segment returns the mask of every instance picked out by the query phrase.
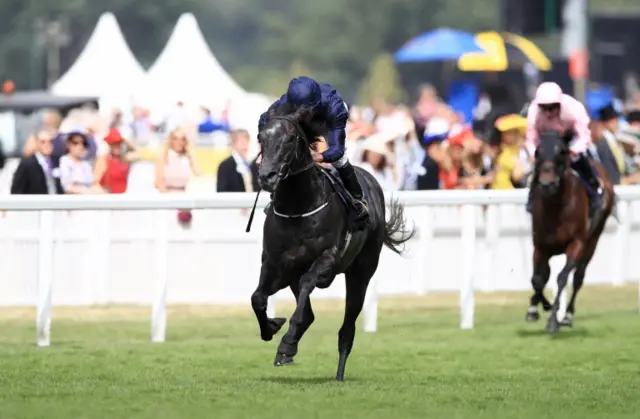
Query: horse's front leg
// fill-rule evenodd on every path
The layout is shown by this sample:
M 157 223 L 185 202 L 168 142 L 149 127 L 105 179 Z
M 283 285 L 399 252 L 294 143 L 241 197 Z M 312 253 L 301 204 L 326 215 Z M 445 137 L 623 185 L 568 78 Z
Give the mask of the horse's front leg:
M 547 311 L 551 309 L 551 305 L 544 295 L 544 289 L 550 277 L 549 255 L 545 254 L 536 248 L 534 249 L 533 264 L 533 274 L 531 282 L 534 292 L 530 300 L 530 305 L 527 312 L 526 321 L 533 322 L 539 320 L 540 316 L 538 310 L 538 306 L 541 302 L 544 310 Z
M 547 332 L 551 334 L 558 332 L 560 327 L 560 324 L 557 318 L 557 313 L 559 309 L 561 295 L 567 285 L 569 275 L 576 267 L 583 255 L 584 243 L 579 240 L 574 240 L 568 247 L 565 253 L 567 258 L 564 266 L 557 279 L 557 293 L 552 306 L 552 310 L 546 328 Z
M 286 321 L 286 319 L 277 317 L 272 319 L 268 318 L 267 311 L 268 297 L 278 291 L 277 287 L 275 283 L 277 279 L 277 271 L 263 256 L 259 282 L 258 286 L 251 297 L 251 303 L 259 325 L 262 340 L 266 341 L 270 341 L 275 333 L 277 333 Z
M 336 259 L 337 249 L 332 248 L 325 251 L 312 265 L 308 272 L 300 277 L 296 308 L 290 319 L 289 329 L 283 337 L 278 347 L 274 363 L 277 366 L 289 364 L 293 361 L 293 357 L 297 354 L 298 344 L 304 333 L 308 328 L 313 320 L 313 313 L 311 308 L 310 295 L 318 282 L 331 281 L 335 276 L 334 267 Z M 295 287 L 291 287 L 295 292 Z

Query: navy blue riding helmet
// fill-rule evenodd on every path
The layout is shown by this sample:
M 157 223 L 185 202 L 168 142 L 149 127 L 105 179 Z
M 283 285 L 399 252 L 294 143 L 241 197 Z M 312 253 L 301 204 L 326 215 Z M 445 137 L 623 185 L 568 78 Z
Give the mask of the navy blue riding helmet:
M 260 132 L 267 123 L 269 111 L 283 104 L 289 104 L 297 107 L 304 106 L 312 108 L 316 113 L 327 125 L 328 130 L 326 138 L 328 148 L 322 154 L 325 162 L 332 163 L 337 161 L 343 157 L 345 150 L 345 142 L 346 136 L 345 129 L 349 114 L 347 106 L 338 91 L 328 84 L 320 83 L 306 76 L 302 76 L 292 79 L 289 83 L 287 91 L 282 97 L 272 104 L 266 112 L 261 115 L 258 126 Z

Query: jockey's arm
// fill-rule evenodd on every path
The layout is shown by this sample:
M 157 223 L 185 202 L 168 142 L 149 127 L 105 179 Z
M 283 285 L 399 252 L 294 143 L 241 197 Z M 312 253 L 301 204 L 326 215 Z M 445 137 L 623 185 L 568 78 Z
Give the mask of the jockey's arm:
M 535 156 L 535 150 L 537 146 L 539 133 L 538 134 L 536 123 L 538 116 L 539 109 L 536 103 L 532 102 L 529 107 L 527 114 L 527 125 L 525 137 L 525 145 L 526 149 L 530 156 Z
M 339 95 L 335 95 L 328 99 L 326 117 L 329 130 L 326 137 L 327 144 L 328 148 L 321 154 L 324 162 L 332 163 L 342 158 L 345 152 L 346 130 L 346 124 L 349 117 L 348 109 L 345 103 Z
M 574 120 L 573 129 L 575 136 L 573 141 L 570 147 L 572 154 L 577 155 L 584 153 L 589 149 L 589 147 L 592 142 L 591 132 L 589 126 L 590 122 L 590 118 L 583 104 L 576 100 L 575 104 L 572 108 L 572 115 Z

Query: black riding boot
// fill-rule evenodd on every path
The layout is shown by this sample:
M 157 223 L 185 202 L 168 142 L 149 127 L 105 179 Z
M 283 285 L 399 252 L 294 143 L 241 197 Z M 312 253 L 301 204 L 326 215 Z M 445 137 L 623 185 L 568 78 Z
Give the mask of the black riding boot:
M 367 207 L 363 199 L 363 194 L 361 186 L 358 180 L 354 169 L 350 162 L 347 162 L 344 166 L 338 169 L 341 178 L 346 188 L 353 197 L 352 205 L 353 205 L 355 212 L 355 229 L 363 229 L 367 223 L 369 215 Z
M 600 182 L 595 171 L 586 156 L 583 153 L 572 165 L 587 182 L 591 189 L 590 215 L 593 216 L 597 210 L 601 209 L 602 203 L 602 191 Z

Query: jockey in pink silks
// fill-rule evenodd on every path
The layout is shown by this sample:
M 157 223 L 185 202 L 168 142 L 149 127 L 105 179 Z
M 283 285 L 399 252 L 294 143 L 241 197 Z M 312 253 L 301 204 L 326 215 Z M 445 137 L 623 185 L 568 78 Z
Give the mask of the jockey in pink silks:
M 559 130 L 570 138 L 569 148 L 572 155 L 572 168 L 578 172 L 588 183 L 592 190 L 591 203 L 592 209 L 599 208 L 601 204 L 601 196 L 602 192 L 597 174 L 589 162 L 589 149 L 592 143 L 591 133 L 589 128 L 590 118 L 583 104 L 574 98 L 564 93 L 558 84 L 551 82 L 543 82 L 538 88 L 534 99 L 529 106 L 527 116 L 526 147 L 532 157 L 539 143 L 539 133 L 547 129 Z M 533 186 L 537 180 L 537 168 L 535 169 L 527 203 L 527 211 L 531 213 L 532 192 Z

